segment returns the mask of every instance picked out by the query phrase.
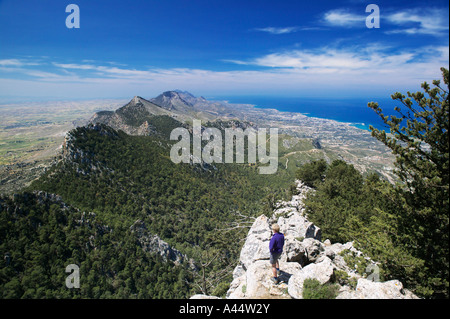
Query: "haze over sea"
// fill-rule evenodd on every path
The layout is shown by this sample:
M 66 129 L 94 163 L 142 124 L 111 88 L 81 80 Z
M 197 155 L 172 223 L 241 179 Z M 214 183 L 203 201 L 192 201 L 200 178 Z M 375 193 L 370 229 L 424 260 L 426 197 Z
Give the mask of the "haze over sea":
M 301 113 L 308 116 L 333 120 L 341 122 L 350 123 L 354 126 L 365 130 L 369 130 L 369 125 L 379 129 L 383 129 L 389 131 L 376 113 L 367 106 L 368 102 L 378 102 L 385 115 L 399 115 L 394 110 L 395 105 L 402 107 L 401 103 L 394 101 L 390 98 L 376 98 L 372 99 L 356 98 L 332 98 L 334 99 L 318 98 L 290 97 L 262 96 L 237 96 L 229 97 L 223 96 L 219 97 L 215 96 L 210 100 L 225 100 L 231 103 L 251 104 L 259 108 L 272 108 L 281 111 Z

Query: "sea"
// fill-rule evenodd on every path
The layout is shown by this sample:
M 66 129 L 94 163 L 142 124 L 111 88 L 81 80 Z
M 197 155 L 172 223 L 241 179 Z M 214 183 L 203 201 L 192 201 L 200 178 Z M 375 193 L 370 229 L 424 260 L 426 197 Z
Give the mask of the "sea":
M 214 97 L 215 100 L 224 100 L 230 103 L 249 104 L 253 105 L 258 108 L 272 108 L 281 111 L 301 113 L 308 116 L 312 117 L 328 119 L 346 123 L 364 130 L 369 131 L 370 124 L 375 128 L 389 132 L 389 129 L 375 112 L 367 106 L 369 102 L 377 102 L 383 111 L 383 115 L 399 115 L 394 109 L 395 106 L 399 106 L 399 102 L 395 101 L 390 98 L 376 98 L 372 99 L 356 98 L 332 98 L 334 99 L 318 98 L 263 96 L 238 96 L 224 97 Z

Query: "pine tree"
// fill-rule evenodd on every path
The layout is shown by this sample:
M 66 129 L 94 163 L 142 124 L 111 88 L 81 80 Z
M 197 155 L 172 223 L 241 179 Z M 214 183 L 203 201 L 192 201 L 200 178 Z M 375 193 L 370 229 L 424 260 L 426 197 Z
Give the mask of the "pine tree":
M 441 68 L 443 79 L 445 86 L 441 86 L 441 81 L 433 80 L 433 89 L 425 81 L 421 86 L 424 92 L 407 93 L 407 97 L 399 92 L 392 95 L 392 99 L 400 102 L 404 106 L 394 108 L 400 116 L 385 116 L 377 103 L 372 102 L 367 105 L 374 110 L 389 127 L 390 133 L 370 127 L 373 136 L 390 148 L 396 157 L 396 172 L 402 183 L 398 187 L 399 201 L 403 201 L 402 221 L 404 231 L 410 235 L 408 245 L 415 250 L 415 256 L 424 260 L 427 274 L 427 282 L 422 283 L 423 289 L 437 297 L 448 296 L 449 260 L 449 139 L 448 131 L 449 123 L 449 73 L 447 69 Z

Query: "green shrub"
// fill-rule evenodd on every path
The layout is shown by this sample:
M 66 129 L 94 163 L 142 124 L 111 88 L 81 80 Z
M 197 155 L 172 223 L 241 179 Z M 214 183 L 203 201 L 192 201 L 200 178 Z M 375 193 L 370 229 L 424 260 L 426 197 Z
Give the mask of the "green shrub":
M 333 284 L 329 283 L 321 284 L 317 279 L 307 278 L 303 284 L 303 299 L 335 299 L 339 290 L 339 286 L 337 284 Z

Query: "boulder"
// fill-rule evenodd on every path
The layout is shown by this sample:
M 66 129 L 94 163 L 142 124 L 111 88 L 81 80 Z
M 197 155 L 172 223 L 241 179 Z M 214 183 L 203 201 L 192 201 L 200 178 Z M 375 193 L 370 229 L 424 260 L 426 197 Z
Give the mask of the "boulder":
M 393 280 L 384 282 L 376 282 L 368 280 L 364 278 L 360 278 L 358 282 L 355 290 L 350 290 L 344 291 L 338 295 L 336 299 L 419 299 L 413 293 L 404 288 L 401 282 L 397 280 Z
M 254 222 L 252 226 L 249 231 L 248 235 L 245 242 L 240 254 L 240 262 L 243 268 L 246 269 L 254 262 L 258 260 L 266 260 L 270 259 L 269 243 L 271 236 L 271 231 L 268 219 L 265 215 L 260 215 Z
M 325 257 L 321 262 L 317 263 L 313 263 L 306 266 L 297 272 L 292 275 L 289 281 L 288 288 L 288 292 L 291 297 L 297 299 L 302 299 L 303 287 L 304 280 L 308 278 L 313 278 L 318 280 L 321 284 L 325 284 L 332 278 L 335 268 L 329 258 Z
M 281 260 L 289 262 L 296 262 L 300 264 L 300 265 L 304 265 L 306 263 L 307 259 L 307 253 L 305 248 L 303 244 L 297 239 L 294 236 L 290 235 L 286 235 L 285 238 L 285 243 L 282 256 L 281 255 Z
M 265 298 L 269 296 L 269 290 L 272 285 L 270 280 L 271 274 L 271 266 L 268 261 L 259 260 L 252 264 L 248 269 L 246 275 L 246 281 L 247 285 L 246 290 L 246 294 L 247 298 Z
M 319 240 L 312 238 L 305 238 L 301 243 L 304 248 L 306 252 L 306 257 L 308 262 L 310 263 L 314 263 L 319 258 L 321 254 L 325 251 L 324 246 Z
M 280 282 L 276 284 L 271 280 L 272 274 L 272 268 L 270 264 L 267 260 L 258 260 L 251 264 L 244 275 L 241 276 L 234 279 L 227 294 L 227 299 L 264 299 L 291 298 L 287 293 L 288 283 L 292 275 L 301 270 L 301 264 L 289 262 L 280 262 L 280 267 L 281 273 L 279 277 Z
M 291 235 L 294 237 L 302 239 L 305 238 L 312 238 L 320 240 L 321 238 L 321 232 L 320 228 L 316 226 L 311 222 L 309 221 L 296 210 L 288 210 L 288 214 L 282 213 L 284 214 L 279 213 L 285 211 L 282 209 L 278 209 L 273 215 L 278 218 L 277 222 L 280 227 L 280 232 L 286 235 Z

